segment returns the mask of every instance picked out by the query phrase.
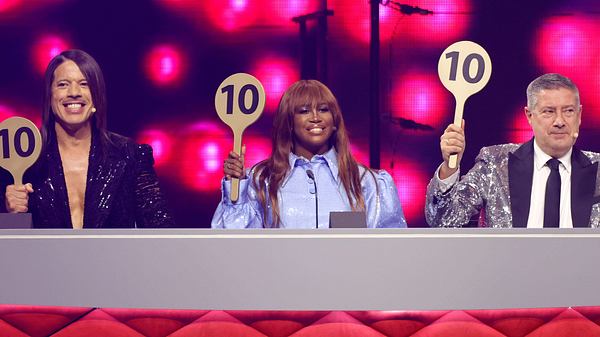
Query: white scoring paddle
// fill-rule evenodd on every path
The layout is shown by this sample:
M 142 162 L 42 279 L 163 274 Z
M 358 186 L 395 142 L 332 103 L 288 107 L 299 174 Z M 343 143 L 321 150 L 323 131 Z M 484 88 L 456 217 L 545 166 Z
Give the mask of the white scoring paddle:
M 0 123 L 0 166 L 10 172 L 13 177 L 15 186 L 19 186 L 23 185 L 23 176 L 25 171 L 35 163 L 40 154 L 42 145 L 40 132 L 33 122 L 25 118 L 19 117 L 11 117 Z
M 461 127 L 465 102 L 472 95 L 483 89 L 490 79 L 492 67 L 491 60 L 487 52 L 479 44 L 469 41 L 459 41 L 451 45 L 444 50 L 438 62 L 438 75 L 443 85 L 454 95 L 456 102 L 454 120 L 453 124 Z M 452 154 L 449 159 L 449 168 L 456 168 L 457 164 L 457 154 Z
M 254 76 L 244 73 L 238 73 L 230 76 L 223 81 L 218 88 L 215 97 L 215 108 L 220 119 L 232 129 L 234 137 L 234 151 L 241 156 L 242 148 L 242 135 L 245 129 L 259 118 L 263 111 L 265 103 L 265 92 L 261 83 Z M 239 178 L 232 178 L 232 186 L 230 198 L 232 202 L 236 202 L 239 197 Z

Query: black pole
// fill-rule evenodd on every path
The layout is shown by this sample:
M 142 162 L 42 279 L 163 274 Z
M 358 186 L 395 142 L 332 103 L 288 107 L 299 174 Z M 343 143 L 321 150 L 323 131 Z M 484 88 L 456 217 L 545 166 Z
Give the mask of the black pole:
M 300 30 L 300 44 L 301 66 L 301 79 L 311 79 L 311 74 L 309 68 L 307 58 L 308 60 L 307 53 L 307 29 L 306 24 L 307 26 L 306 20 L 298 21 Z
M 370 131 L 369 135 L 370 143 L 370 167 L 376 169 L 380 169 L 380 138 L 379 89 L 379 50 L 380 46 L 379 31 L 379 0 L 370 0 L 371 26 L 370 53 Z
M 319 33 L 317 36 L 317 43 L 319 55 L 318 56 L 318 61 L 319 59 L 317 70 L 318 78 L 322 83 L 328 84 L 328 79 L 327 66 L 328 62 L 327 43 L 327 15 L 319 16 L 318 23 L 318 27 Z M 327 13 L 327 0 L 321 0 L 321 10 Z
M 326 9 L 327 1 L 323 0 L 323 9 L 318 11 L 299 16 L 292 18 L 292 21 L 299 24 L 300 32 L 300 52 L 301 74 L 301 79 L 317 79 L 327 84 L 328 75 L 327 64 L 328 60 L 327 45 L 327 17 L 334 14 L 333 10 Z M 316 28 L 309 31 L 307 24 L 312 20 L 317 21 Z

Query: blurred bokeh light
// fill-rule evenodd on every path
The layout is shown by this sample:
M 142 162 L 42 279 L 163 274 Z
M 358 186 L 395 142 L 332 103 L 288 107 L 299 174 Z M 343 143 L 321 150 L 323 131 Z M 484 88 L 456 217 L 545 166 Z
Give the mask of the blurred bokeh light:
M 298 67 L 294 61 L 283 57 L 275 56 L 267 56 L 259 59 L 252 68 L 251 72 L 264 86 L 266 97 L 266 104 L 265 108 L 267 113 L 274 113 L 277 109 L 281 96 L 288 87 L 299 79 L 299 74 Z
M 392 113 L 394 117 L 409 119 L 422 124 L 426 124 L 438 128 L 447 123 L 453 114 L 449 101 L 453 101 L 450 93 L 445 90 L 438 78 L 437 74 L 417 70 L 408 72 L 397 79 L 392 90 L 391 97 L 392 103 Z
M 44 74 L 47 66 L 52 59 L 63 51 L 72 48 L 70 43 L 63 37 L 56 35 L 44 35 L 33 43 L 32 56 L 35 70 L 40 74 Z
M 145 67 L 146 73 L 149 79 L 158 86 L 165 86 L 179 83 L 182 79 L 184 73 L 185 63 L 185 58 L 181 50 L 174 46 L 170 45 L 159 45 L 152 48 L 146 56 Z
M 166 132 L 158 129 L 148 129 L 142 131 L 136 139 L 138 143 L 143 144 L 147 144 L 151 146 L 153 150 L 153 154 L 156 166 L 161 166 L 165 164 L 169 161 L 172 148 L 173 142 L 170 135 Z
M 600 76 L 600 24 L 597 19 L 584 15 L 575 15 L 571 16 L 559 16 L 546 18 L 536 32 L 535 41 L 533 52 L 539 65 L 543 72 L 555 72 L 560 73 L 572 79 L 579 88 L 582 103 L 585 107 L 585 122 L 588 127 L 592 124 L 600 127 Z

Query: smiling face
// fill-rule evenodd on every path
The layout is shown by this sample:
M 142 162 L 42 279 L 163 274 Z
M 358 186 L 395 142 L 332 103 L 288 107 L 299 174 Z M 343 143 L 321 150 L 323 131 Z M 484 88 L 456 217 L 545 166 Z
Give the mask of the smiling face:
M 535 135 L 535 141 L 545 153 L 555 158 L 561 157 L 568 152 L 575 143 L 581 122 L 581 115 L 582 107 L 579 105 L 576 93 L 570 89 L 564 88 L 540 90 L 537 94 L 537 100 L 532 110 L 525 108 L 526 115 Z
M 330 147 L 330 139 L 335 130 L 333 115 L 327 103 L 318 103 L 314 104 L 301 106 L 295 110 L 293 119 L 294 145 L 294 150 L 295 154 L 310 159 L 315 155 L 324 153 L 328 151 Z
M 72 130 L 87 126 L 89 126 L 92 114 L 93 102 L 91 92 L 87 80 L 75 62 L 68 60 L 57 67 L 54 73 L 51 90 L 52 95 L 51 100 L 52 109 L 57 121 L 63 128 Z

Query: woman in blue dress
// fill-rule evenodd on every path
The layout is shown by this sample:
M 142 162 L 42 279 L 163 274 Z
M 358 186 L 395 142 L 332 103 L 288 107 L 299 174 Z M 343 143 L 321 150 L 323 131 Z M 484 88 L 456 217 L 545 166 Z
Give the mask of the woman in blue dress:
M 211 227 L 218 228 L 328 228 L 330 211 L 365 211 L 368 227 L 407 227 L 393 178 L 384 170 L 373 170 L 357 162 L 351 153 L 347 131 L 338 102 L 330 90 L 317 80 L 300 80 L 288 88 L 281 99 L 272 130 L 272 152 L 270 157 L 260 162 L 249 170 L 245 170 L 243 154 L 239 155 L 232 151 L 224 162 L 224 178 L 222 182 L 222 198 L 213 217 Z M 232 177 L 240 178 L 240 197 L 234 204 L 229 197 Z M 318 201 L 318 219 L 315 219 L 317 211 L 315 201 Z

